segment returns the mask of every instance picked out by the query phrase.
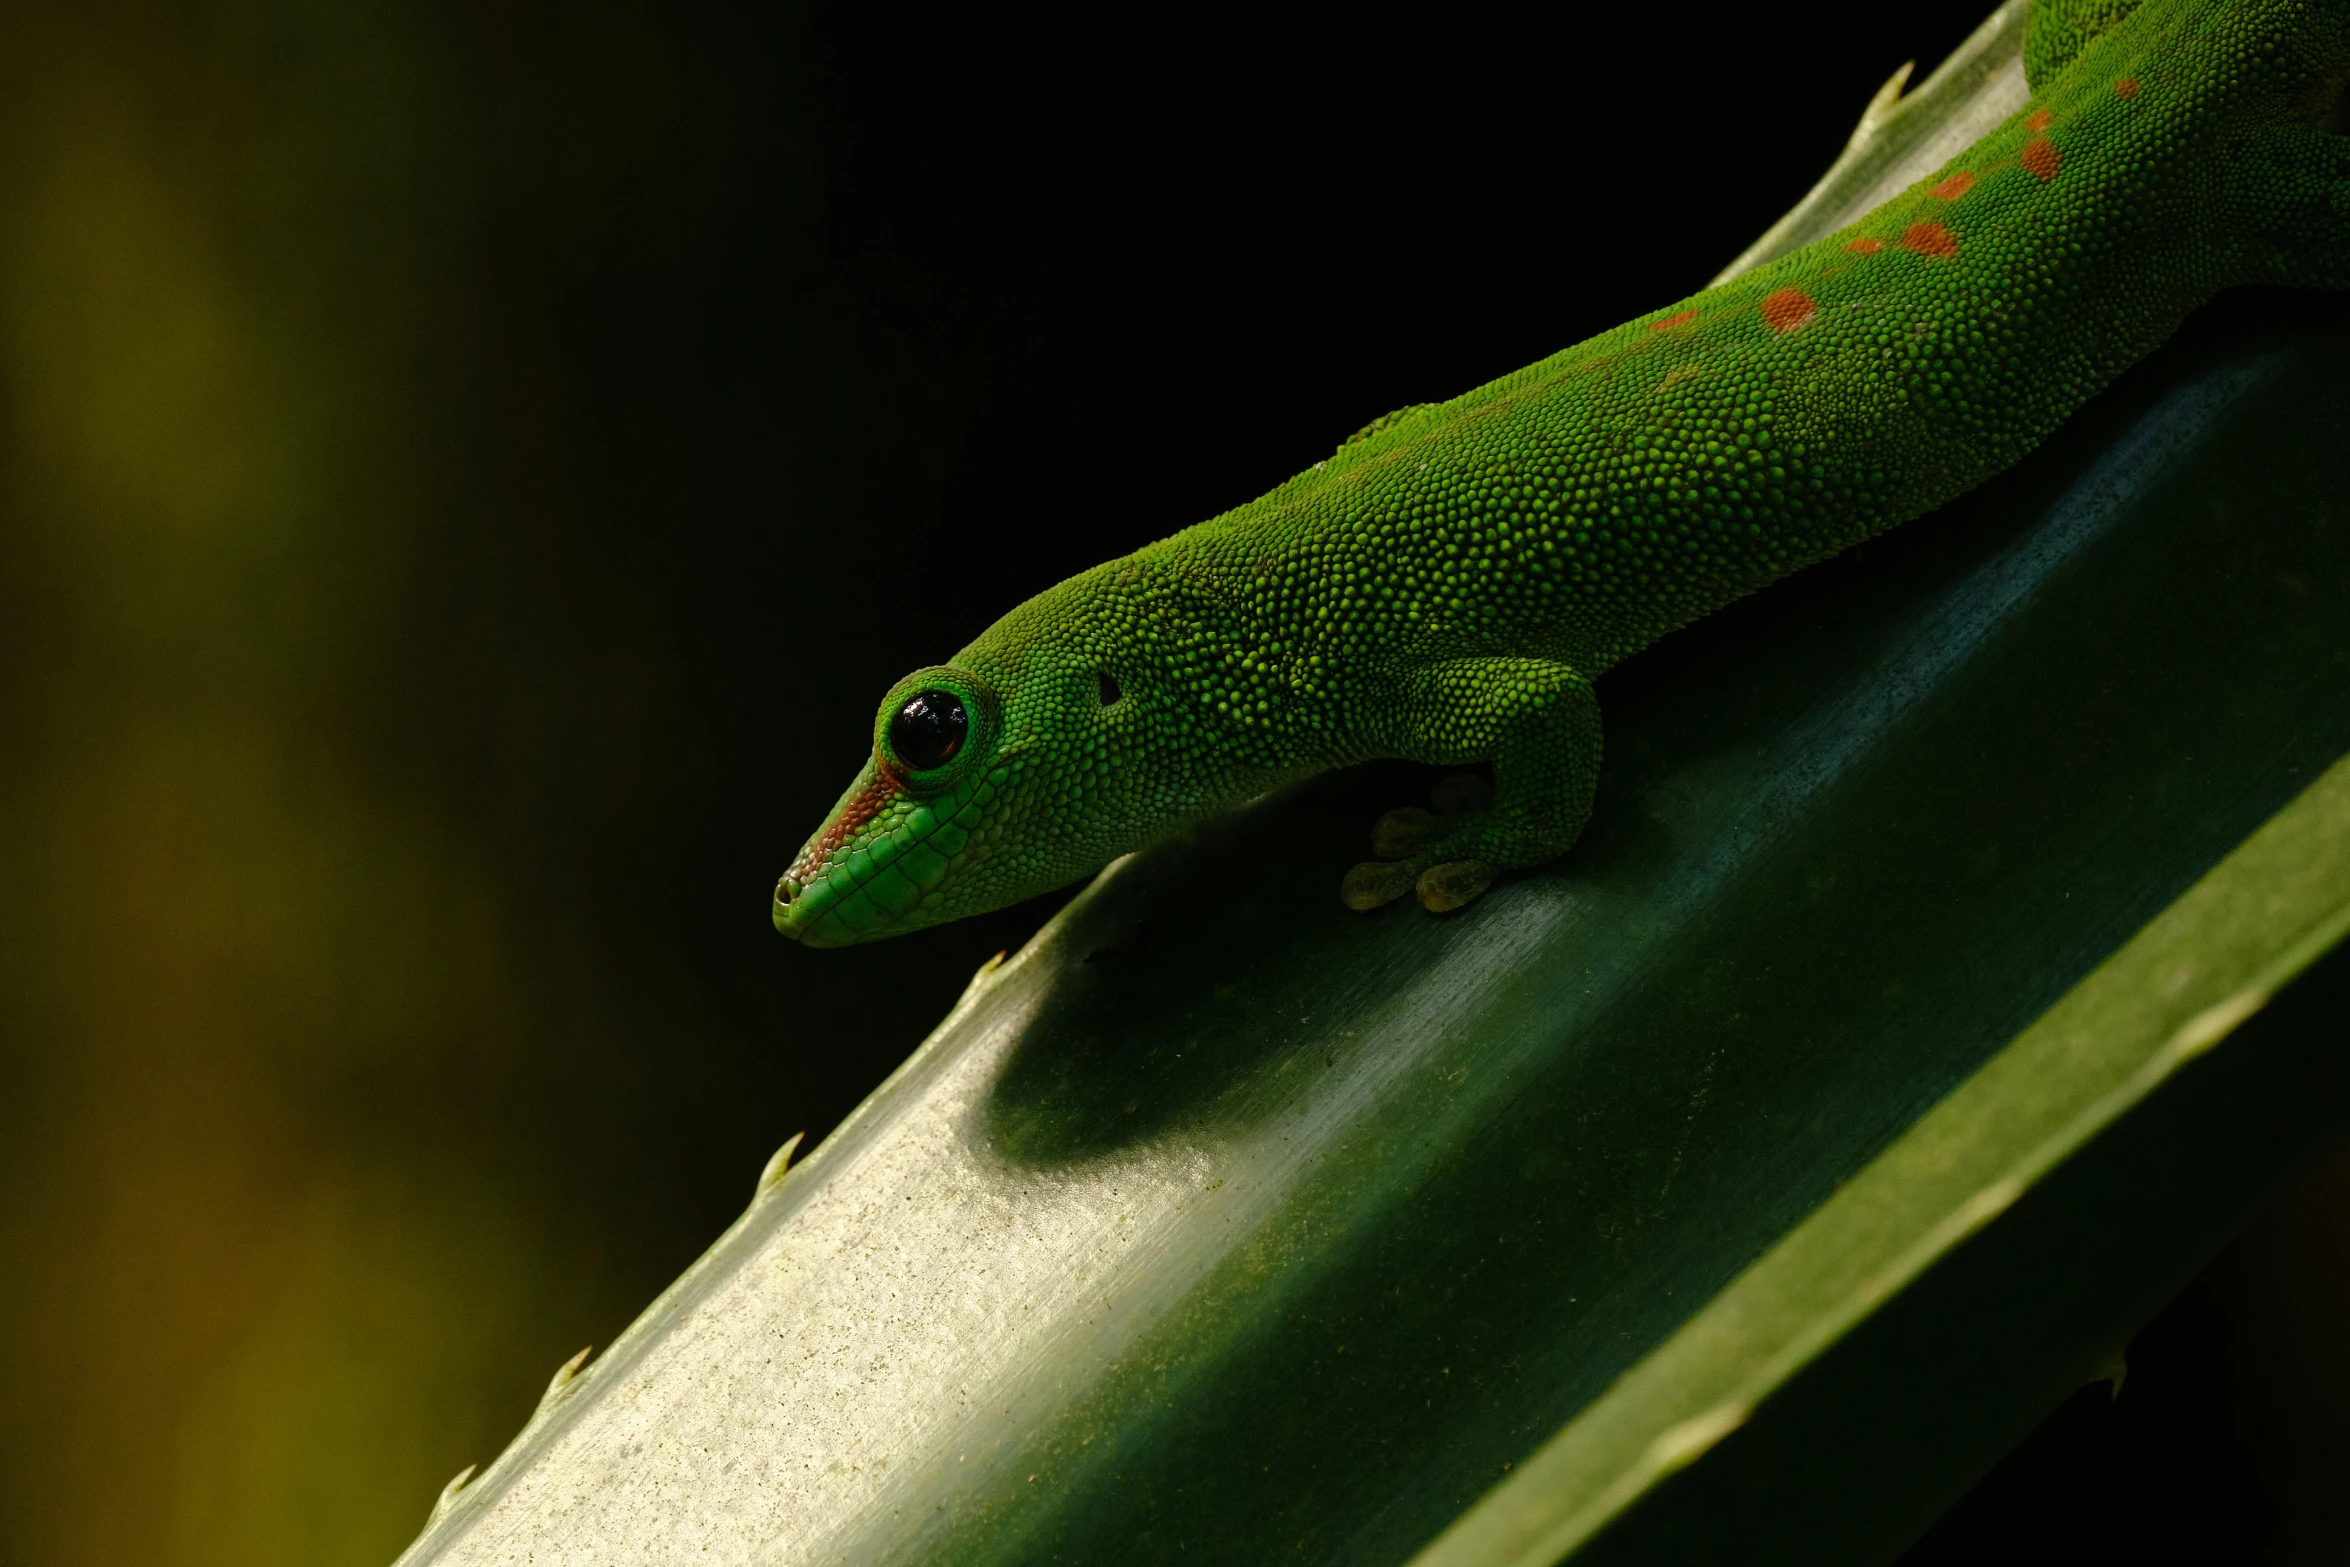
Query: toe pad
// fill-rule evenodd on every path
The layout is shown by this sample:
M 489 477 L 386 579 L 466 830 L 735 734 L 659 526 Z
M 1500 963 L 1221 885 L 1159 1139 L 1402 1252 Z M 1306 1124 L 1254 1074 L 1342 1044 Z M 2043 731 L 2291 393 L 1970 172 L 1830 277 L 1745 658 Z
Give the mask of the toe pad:
M 1416 890 L 1422 906 L 1431 912 L 1441 913 L 1453 911 L 1473 901 L 1489 888 L 1494 878 L 1494 868 L 1482 860 L 1461 860 L 1432 866 L 1417 879 Z
M 1357 911 L 1368 911 L 1392 902 L 1414 889 L 1414 877 L 1408 866 L 1392 862 L 1365 862 L 1354 867 L 1342 881 L 1341 898 L 1346 906 Z

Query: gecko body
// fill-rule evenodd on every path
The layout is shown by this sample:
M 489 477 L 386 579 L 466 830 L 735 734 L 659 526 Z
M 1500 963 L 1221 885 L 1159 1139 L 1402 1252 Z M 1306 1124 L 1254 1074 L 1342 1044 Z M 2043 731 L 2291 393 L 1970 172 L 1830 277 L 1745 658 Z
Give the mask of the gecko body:
M 2031 101 L 1944 169 L 1835 235 L 1454 398 L 1392 413 L 1261 499 L 1065 581 L 1017 607 L 947 663 L 910 674 L 880 704 L 870 760 L 776 888 L 776 928 L 812 946 L 864 941 L 983 911 L 1056 887 L 1277 784 L 1378 756 L 1493 767 L 1494 781 L 1447 779 L 1430 809 L 1389 812 L 1340 893 L 1368 910 L 1411 893 L 1436 912 L 1473 901 L 1500 872 L 1547 862 L 1568 850 L 1589 815 L 1602 747 L 1593 680 L 1627 655 L 1732 600 L 1938 506 L 2012 464 L 2205 300 L 2234 284 L 2350 287 L 2350 138 L 2329 131 L 2350 66 L 2349 0 L 2041 0 L 2025 45 Z

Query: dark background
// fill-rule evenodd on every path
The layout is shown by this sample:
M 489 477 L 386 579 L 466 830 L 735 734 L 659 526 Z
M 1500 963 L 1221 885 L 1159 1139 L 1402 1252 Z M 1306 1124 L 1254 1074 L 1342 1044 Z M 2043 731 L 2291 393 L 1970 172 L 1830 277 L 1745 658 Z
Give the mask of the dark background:
M 877 695 L 1056 578 L 1248 499 L 1395 405 L 1449 395 L 1703 284 L 1825 169 L 1876 83 L 1908 57 L 1929 67 L 1978 21 L 1980 0 L 1889 7 L 1433 9 L 1384 27 L 1355 10 L 954 8 L 478 0 L 0 0 L 0 1145 L 0 1561 L 375 1564 L 404 1544 L 449 1473 L 502 1447 L 559 1360 L 612 1336 L 735 1215 L 768 1151 L 794 1130 L 819 1138 L 923 1037 L 980 962 L 1041 922 L 1037 904 L 864 950 L 801 952 L 767 928 L 768 888 L 858 764 Z M 2120 1401 L 2069 1405 L 1926 1549 L 2099 1555 L 2100 1540 L 2327 1560 L 2310 1475 L 2337 1473 L 2350 1387 L 2326 1312 L 2344 1299 L 2346 1178 L 2337 1170 L 2279 1210 L 2158 1324 Z

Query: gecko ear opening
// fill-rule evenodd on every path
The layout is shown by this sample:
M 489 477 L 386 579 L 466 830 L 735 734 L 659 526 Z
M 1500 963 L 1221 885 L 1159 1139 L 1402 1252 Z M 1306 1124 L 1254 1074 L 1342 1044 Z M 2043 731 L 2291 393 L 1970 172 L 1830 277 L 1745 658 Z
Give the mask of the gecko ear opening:
M 1105 707 L 1114 705 L 1122 699 L 1121 687 L 1113 675 L 1107 670 L 1097 671 L 1097 685 L 1100 704 Z

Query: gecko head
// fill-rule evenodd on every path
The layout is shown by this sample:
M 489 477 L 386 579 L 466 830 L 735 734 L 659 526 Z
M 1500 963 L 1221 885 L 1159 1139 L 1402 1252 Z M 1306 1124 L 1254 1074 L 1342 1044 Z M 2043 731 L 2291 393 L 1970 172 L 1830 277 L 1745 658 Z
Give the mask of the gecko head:
M 810 946 L 837 946 L 879 939 L 1001 907 L 1081 878 L 1156 835 L 1165 823 L 1163 773 L 1172 754 L 1154 744 L 1151 730 L 1167 712 L 1132 659 L 1112 651 L 1098 594 L 1087 590 L 1096 570 L 1031 599 L 947 663 L 915 671 L 894 685 L 876 710 L 870 758 L 776 886 L 772 916 L 778 932 Z

